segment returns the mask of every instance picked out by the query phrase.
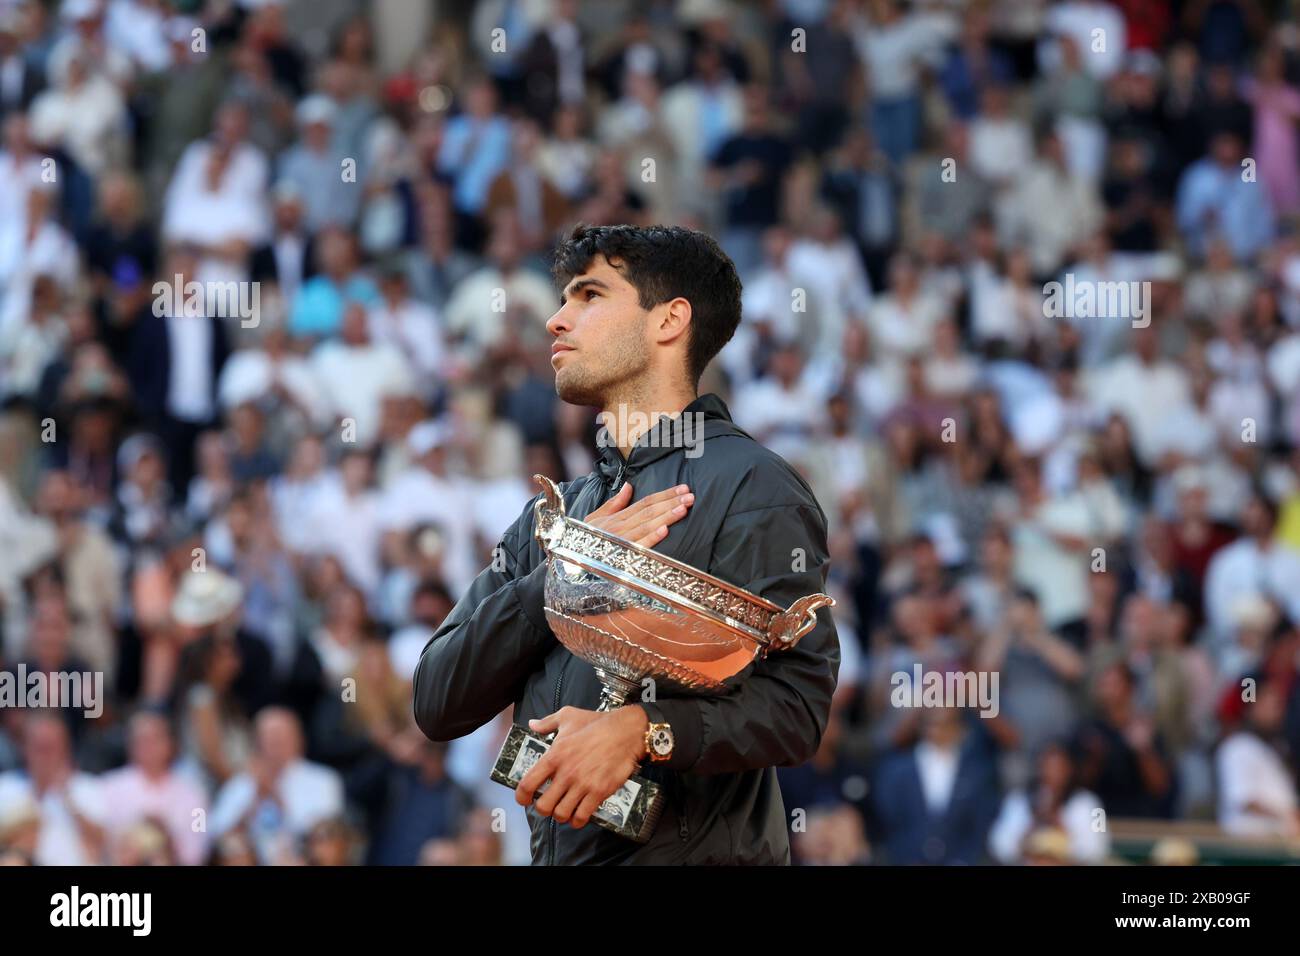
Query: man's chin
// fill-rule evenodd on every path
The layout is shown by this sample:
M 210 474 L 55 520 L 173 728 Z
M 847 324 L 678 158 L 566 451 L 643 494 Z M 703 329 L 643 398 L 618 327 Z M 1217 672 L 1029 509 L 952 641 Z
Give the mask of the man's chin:
M 603 392 L 586 382 L 576 381 L 573 376 L 565 376 L 562 369 L 556 376 L 555 388 L 557 396 L 563 401 L 569 404 L 581 406 L 601 406 L 603 401 Z

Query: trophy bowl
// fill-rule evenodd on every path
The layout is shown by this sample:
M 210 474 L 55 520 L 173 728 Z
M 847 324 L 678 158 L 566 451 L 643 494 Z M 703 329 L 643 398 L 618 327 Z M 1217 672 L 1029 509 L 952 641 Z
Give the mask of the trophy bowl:
M 557 485 L 542 475 L 534 475 L 544 492 L 535 505 L 535 535 L 548 558 L 544 593 L 544 612 L 554 635 L 570 652 L 592 665 L 602 686 L 599 711 L 617 708 L 638 694 L 704 695 L 722 693 L 752 661 L 793 646 L 816 625 L 816 611 L 836 602 L 822 592 L 805 596 L 784 608 L 705 572 L 568 516 Z M 594 822 L 639 842 L 648 840 L 663 806 L 658 783 L 634 776 L 593 815 Z M 492 774 L 496 781 L 513 787 L 551 741 L 516 725 L 510 731 Z
M 574 654 L 594 666 L 604 688 L 602 704 L 619 707 L 648 678 L 654 680 L 654 690 L 677 694 L 719 694 L 748 664 L 772 651 L 790 648 L 816 624 L 816 611 L 835 602 L 827 594 L 809 594 L 786 609 L 696 568 L 567 516 L 558 488 L 548 478 L 534 475 L 545 491 L 535 506 L 535 533 L 550 561 L 545 586 L 545 614 L 555 636 Z

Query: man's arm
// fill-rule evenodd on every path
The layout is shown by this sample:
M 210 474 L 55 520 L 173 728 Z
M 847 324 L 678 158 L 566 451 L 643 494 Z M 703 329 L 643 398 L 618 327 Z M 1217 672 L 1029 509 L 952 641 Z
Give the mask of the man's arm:
M 772 652 L 766 659 L 755 663 L 751 672 L 726 696 L 662 699 L 654 704 L 673 729 L 675 750 L 666 767 L 697 773 L 720 773 L 803 763 L 816 752 L 828 720 L 840 659 L 837 632 L 828 608 L 817 611 L 818 624 L 792 649 Z M 726 519 L 716 540 L 710 571 L 783 607 L 806 595 L 824 591 L 829 558 L 824 517 L 812 503 L 768 507 L 732 514 Z
M 493 563 L 479 574 L 427 644 L 416 667 L 413 683 L 414 711 L 418 726 L 431 740 L 449 741 L 476 730 L 517 699 L 529 675 L 539 668 L 555 643 L 543 612 L 545 561 L 530 570 L 521 569 L 521 557 L 528 547 L 534 498 L 501 540 Z

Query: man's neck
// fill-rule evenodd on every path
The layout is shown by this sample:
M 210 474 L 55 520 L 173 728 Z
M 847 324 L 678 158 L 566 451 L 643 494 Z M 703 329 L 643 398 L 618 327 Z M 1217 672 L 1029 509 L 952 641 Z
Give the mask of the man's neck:
M 638 389 L 632 393 L 623 394 L 606 402 L 602 411 L 602 421 L 625 460 L 639 439 L 656 424 L 660 416 L 677 417 L 685 407 L 697 398 L 696 390 L 684 386 L 678 387 L 666 386 L 660 389 Z

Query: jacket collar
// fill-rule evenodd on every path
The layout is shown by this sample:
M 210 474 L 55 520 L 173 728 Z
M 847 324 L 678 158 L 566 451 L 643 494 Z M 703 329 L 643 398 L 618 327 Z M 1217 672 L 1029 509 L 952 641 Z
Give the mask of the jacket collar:
M 702 439 L 713 430 L 707 428 L 704 435 L 696 426 L 674 427 L 678 419 L 668 415 L 661 415 L 654 425 L 639 438 L 626 459 L 618 447 L 610 442 L 598 447 L 597 472 L 606 480 L 617 484 L 619 476 L 634 472 L 648 464 Z M 682 409 L 681 415 L 702 415 L 705 423 L 719 420 L 730 425 L 732 421 L 728 408 L 716 393 L 707 393 L 699 396 Z

